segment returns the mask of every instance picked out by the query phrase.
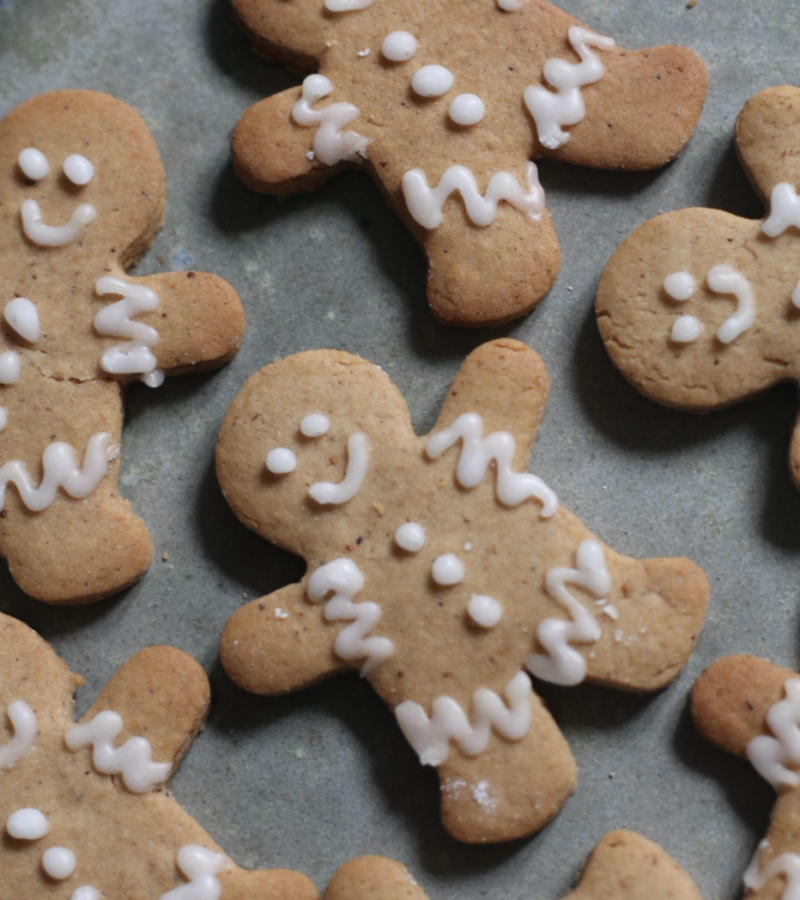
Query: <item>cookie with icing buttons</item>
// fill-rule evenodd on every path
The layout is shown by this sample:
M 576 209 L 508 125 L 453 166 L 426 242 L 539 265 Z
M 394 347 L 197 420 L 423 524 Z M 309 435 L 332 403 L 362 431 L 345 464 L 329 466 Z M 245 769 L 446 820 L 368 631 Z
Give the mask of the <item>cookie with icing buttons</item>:
M 633 832 L 619 830 L 605 835 L 592 851 L 576 889 L 563 900 L 700 900 L 701 896 L 688 874 L 658 845 Z M 325 900 L 427 900 L 426 894 L 403 864 L 382 857 L 368 856 L 346 862 L 334 875 L 325 894 Z
M 341 351 L 299 353 L 265 367 L 248 381 L 225 415 L 217 448 L 217 473 L 226 498 L 242 521 L 265 538 L 307 559 L 305 578 L 244 607 L 229 620 L 220 643 L 223 666 L 240 686 L 260 694 L 281 694 L 349 669 L 359 669 L 390 707 L 422 764 L 438 768 L 444 825 L 453 836 L 468 842 L 502 841 L 539 830 L 566 802 L 576 782 L 575 764 L 564 738 L 532 687 L 529 675 L 568 686 L 588 681 L 628 691 L 653 691 L 666 685 L 686 663 L 704 620 L 708 583 L 698 566 L 681 557 L 637 561 L 614 552 L 560 505 L 553 489 L 526 468 L 547 400 L 548 378 L 541 357 L 519 341 L 504 339 L 483 345 L 468 357 L 449 392 L 435 429 L 423 439 L 415 435 L 403 397 L 379 367 Z
M 154 388 L 168 375 L 200 371 L 225 364 L 237 351 L 244 332 L 243 308 L 234 289 L 219 277 L 199 272 L 177 272 L 133 278 L 125 273 L 144 253 L 164 220 L 165 174 L 154 140 L 136 110 L 110 96 L 92 91 L 64 90 L 38 96 L 11 111 L 0 123 L 0 306 L 0 550 L 20 587 L 36 598 L 53 603 L 80 603 L 96 600 L 130 585 L 144 573 L 152 557 L 152 543 L 146 527 L 117 492 L 124 384 L 139 378 Z
M 800 380 L 800 198 L 797 191 L 800 186 L 800 88 L 785 86 L 766 89 L 750 99 L 739 114 L 735 128 L 736 146 L 745 171 L 769 211 L 763 220 L 749 220 L 715 209 L 691 208 L 656 216 L 632 233 L 611 257 L 599 284 L 596 306 L 599 329 L 612 360 L 628 380 L 647 397 L 668 406 L 693 412 L 708 412 L 746 400 L 780 382 Z M 788 455 L 794 483 L 800 488 L 800 428 L 796 423 Z
M 743 883 L 749 897 L 792 899 L 800 890 L 800 836 L 797 825 L 800 808 L 800 675 L 757 657 L 739 655 L 718 659 L 697 680 L 692 693 L 692 714 L 699 731 L 705 738 L 726 751 L 748 759 L 759 773 L 778 793 L 766 838 L 761 841 L 751 862 L 742 861 Z
M 0 614 L 0 805 L 2 896 L 19 900 L 40 900 L 44 895 L 77 900 L 123 897 L 169 900 L 320 900 L 308 878 L 288 869 L 245 871 L 239 868 L 165 789 L 169 778 L 204 723 L 209 705 L 209 683 L 201 667 L 184 652 L 168 647 L 153 647 L 140 651 L 119 669 L 77 726 L 72 719 L 73 691 L 82 682 L 35 632 L 16 619 Z
M 679 153 L 694 131 L 705 97 L 708 81 L 702 60 L 683 46 L 662 46 L 636 51 L 624 50 L 545 0 L 418 0 L 398 4 L 377 0 L 232 0 L 235 15 L 258 53 L 307 76 L 302 85 L 266 99 L 247 110 L 233 133 L 233 161 L 240 178 L 255 190 L 282 196 L 313 188 L 345 168 L 359 168 L 371 175 L 428 257 L 428 298 L 435 317 L 451 325 L 497 325 L 529 312 L 555 282 L 561 257 L 534 159 L 545 158 L 602 168 L 636 170 L 658 167 Z

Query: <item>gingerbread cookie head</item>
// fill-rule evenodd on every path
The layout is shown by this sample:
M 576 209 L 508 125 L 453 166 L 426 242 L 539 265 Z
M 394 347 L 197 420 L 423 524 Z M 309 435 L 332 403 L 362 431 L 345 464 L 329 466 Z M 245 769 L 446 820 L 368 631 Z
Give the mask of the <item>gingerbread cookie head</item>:
M 543 826 L 565 802 L 575 781 L 574 763 L 562 735 L 531 688 L 529 674 L 566 685 L 588 680 L 628 690 L 651 690 L 664 686 L 684 665 L 701 627 L 707 599 L 707 580 L 697 567 L 685 559 L 631 560 L 606 547 L 560 505 L 553 490 L 525 469 L 546 404 L 547 375 L 540 357 L 518 341 L 501 340 L 481 346 L 468 358 L 453 385 L 434 431 L 422 440 L 414 434 L 403 398 L 381 369 L 349 354 L 331 351 L 306 352 L 269 365 L 250 379 L 227 412 L 218 443 L 217 468 L 223 492 L 242 521 L 266 538 L 303 556 L 309 563 L 305 579 L 246 606 L 230 619 L 222 639 L 222 662 L 237 684 L 266 695 L 295 689 L 345 669 L 358 668 L 389 705 L 422 763 L 438 767 L 444 823 L 453 835 L 465 841 L 498 841 L 526 835 Z
M 0 549 L 22 589 L 47 602 L 87 602 L 117 591 L 142 575 L 153 551 L 146 527 L 117 495 L 116 484 L 122 416 L 122 383 L 138 378 L 155 388 L 168 375 L 222 365 L 239 349 L 244 325 L 241 305 L 233 287 L 215 276 L 190 271 L 130 279 L 124 271 L 144 253 L 164 219 L 165 178 L 155 142 L 137 112 L 117 99 L 96 92 L 67 90 L 41 95 L 17 107 L 0 122 L 0 281 L 4 293 L 0 346 Z
M 483 0 L 465 5 L 454 0 L 416 0 L 396 6 L 380 0 L 301 0 L 288 6 L 280 0 L 233 0 L 234 11 L 257 51 L 308 75 L 301 88 L 292 89 L 252 106 L 240 120 L 233 137 L 233 162 L 242 179 L 256 190 L 282 195 L 312 188 L 347 166 L 368 171 L 421 245 L 429 260 L 429 303 L 441 322 L 464 325 L 496 325 L 528 312 L 550 288 L 559 270 L 559 250 L 533 159 L 545 156 L 573 163 L 608 168 L 645 169 L 659 166 L 680 152 L 694 130 L 705 97 L 707 76 L 702 62 L 688 49 L 673 46 L 626 52 L 545 0 Z
M 598 324 L 610 356 L 628 380 L 646 396 L 672 407 L 702 412 L 721 408 L 752 396 L 781 381 L 800 379 L 798 352 L 800 345 L 800 267 L 798 263 L 800 212 L 800 125 L 797 118 L 800 90 L 791 86 L 767 89 L 748 100 L 736 122 L 736 143 L 745 171 L 770 210 L 764 220 L 752 221 L 712 209 L 686 209 L 658 216 L 636 230 L 614 253 L 601 279 L 597 296 Z M 800 486 L 800 433 L 795 429 L 790 456 L 793 479 Z
M 778 793 L 766 839 L 761 841 L 751 862 L 744 871 L 743 880 L 749 896 L 792 899 L 800 888 L 800 839 L 796 825 L 800 804 L 800 675 L 756 657 L 742 655 L 722 658 L 710 666 L 697 681 L 692 692 L 692 715 L 701 735 L 722 749 L 748 759 L 760 774 Z
M 72 692 L 83 680 L 73 674 L 37 634 L 17 620 L 0 614 L 0 825 L 4 832 L 0 847 L 0 870 L 3 874 L 3 896 L 35 900 L 46 894 L 80 900 L 136 895 L 173 900 L 252 900 L 256 898 L 318 900 L 319 896 L 309 879 L 288 869 L 246 872 L 238 868 L 165 789 L 167 780 L 204 723 L 209 703 L 209 684 L 201 668 L 186 653 L 164 646 L 140 651 L 117 671 L 79 725 L 72 720 Z

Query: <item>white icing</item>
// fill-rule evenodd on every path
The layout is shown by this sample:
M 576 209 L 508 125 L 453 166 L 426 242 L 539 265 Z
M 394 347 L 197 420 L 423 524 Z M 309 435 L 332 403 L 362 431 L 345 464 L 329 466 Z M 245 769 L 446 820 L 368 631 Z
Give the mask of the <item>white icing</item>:
M 485 106 L 481 98 L 474 94 L 466 93 L 457 96 L 450 105 L 449 110 L 449 116 L 454 123 L 463 126 L 471 126 L 480 122 L 485 117 Z
M 82 156 L 77 155 L 70 155 L 64 162 L 63 167 L 64 173 L 69 180 L 77 186 L 84 186 L 90 183 L 94 175 L 94 166 L 89 160 Z
M 300 425 L 300 431 L 305 437 L 314 438 L 322 436 L 329 430 L 330 424 L 329 420 L 324 414 L 318 413 L 314 413 L 304 417 Z
M 287 448 L 279 447 L 281 448 L 275 448 L 269 452 L 266 458 L 266 466 L 269 472 L 276 474 L 286 474 L 296 469 L 297 465 L 297 458 L 293 451 Z
M 731 266 L 726 264 L 713 266 L 708 272 L 707 281 L 711 290 L 716 293 L 734 295 L 737 300 L 737 311 L 723 322 L 717 332 L 718 340 L 726 344 L 730 343 L 751 327 L 755 319 L 755 301 L 751 286 L 741 273 Z
M 670 339 L 676 343 L 690 343 L 698 339 L 703 330 L 703 325 L 695 316 L 689 315 L 685 315 L 678 318 L 673 325 L 670 335 Z
M 27 341 L 33 343 L 39 339 L 41 332 L 39 316 L 36 306 L 27 298 L 17 297 L 5 304 L 4 317 L 9 326 L 21 337 Z
M 329 11 L 336 12 L 342 12 L 362 10 L 371 6 L 376 0 L 325 0 L 325 6 Z
M 0 772 L 13 767 L 25 753 L 33 748 L 38 732 L 38 726 L 35 714 L 29 705 L 23 700 L 12 701 L 7 708 L 6 713 L 13 729 L 14 737 L 3 746 L 0 746 Z
M 359 107 L 344 102 L 334 103 L 319 110 L 312 109 L 312 105 L 332 92 L 333 86 L 329 79 L 323 75 L 314 74 L 306 77 L 302 86 L 302 97 L 293 107 L 292 114 L 294 121 L 301 126 L 318 126 L 313 143 L 313 147 L 316 158 L 326 165 L 333 165 L 341 161 L 361 162 L 366 156 L 366 150 L 369 140 L 355 131 L 342 132 L 342 128 L 360 115 Z
M 47 159 L 42 152 L 35 148 L 26 148 L 20 154 L 18 158 L 18 163 L 24 175 L 29 179 L 33 181 L 39 181 L 48 175 L 50 170 L 49 163 Z
M 407 522 L 399 526 L 394 535 L 395 541 L 400 548 L 408 552 L 415 553 L 419 551 L 425 544 L 426 538 L 425 530 L 420 524 L 412 522 Z
M 6 830 L 11 837 L 20 840 L 36 841 L 45 836 L 50 831 L 50 824 L 45 816 L 40 810 L 33 808 L 24 808 L 16 811 L 9 816 L 6 825 Z
M 483 479 L 491 462 L 495 464 L 497 498 L 506 506 L 516 506 L 532 496 L 542 503 L 541 515 L 545 518 L 552 516 L 558 508 L 558 497 L 539 477 L 529 473 L 516 473 L 512 468 L 516 445 L 515 438 L 510 433 L 502 431 L 494 432 L 483 439 L 483 421 L 481 416 L 475 413 L 465 413 L 458 417 L 452 425 L 429 438 L 426 447 L 428 458 L 438 460 L 444 452 L 461 440 L 462 446 L 456 472 L 456 479 L 463 488 L 475 488 Z
M 428 65 L 419 69 L 412 78 L 411 87 L 418 96 L 428 98 L 440 97 L 449 91 L 454 82 L 454 76 L 448 69 L 440 65 Z
M 0 384 L 7 385 L 15 384 L 19 382 L 21 373 L 21 357 L 14 351 L 5 351 L 0 356 Z
M 339 633 L 334 644 L 334 651 L 345 660 L 367 658 L 360 670 L 363 677 L 385 659 L 394 653 L 395 647 L 391 640 L 377 636 L 365 637 L 373 629 L 382 616 L 381 606 L 369 601 L 354 603 L 353 599 L 364 587 L 364 575 L 351 559 L 339 558 L 318 568 L 310 577 L 307 588 L 307 595 L 312 602 L 319 602 L 332 592 L 333 596 L 325 605 L 324 616 L 329 621 L 351 620 L 352 624 Z
M 40 487 L 36 488 L 23 462 L 18 460 L 11 461 L 0 467 L 0 509 L 4 508 L 6 490 L 9 483 L 15 484 L 23 502 L 31 511 L 42 511 L 52 504 L 60 487 L 73 498 L 82 499 L 90 495 L 97 487 L 107 472 L 109 461 L 119 454 L 119 446 L 113 443 L 112 435 L 103 432 L 92 435 L 87 445 L 82 468 L 78 468 L 74 449 L 66 442 L 53 442 L 45 450 L 42 457 L 43 477 Z
M 773 878 L 780 875 L 784 876 L 786 880 L 786 885 L 781 896 L 781 900 L 800 900 L 800 855 L 790 852 L 785 852 L 772 859 L 768 865 L 761 870 L 761 859 L 764 851 L 768 845 L 768 840 L 761 840 L 753 859 L 744 873 L 743 878 L 744 887 L 754 892 L 760 890 Z
M 42 866 L 47 875 L 56 880 L 64 880 L 70 877 L 73 873 L 77 864 L 77 860 L 73 851 L 63 847 L 50 847 L 44 853 L 42 857 Z
M 95 207 L 89 204 L 83 204 L 74 209 L 70 221 L 60 226 L 51 226 L 43 223 L 41 208 L 35 200 L 29 198 L 23 202 L 21 210 L 24 234 L 33 242 L 42 246 L 61 246 L 71 243 L 80 239 L 86 226 L 96 219 L 97 213 Z
M 101 368 L 112 374 L 152 374 L 157 368 L 157 359 L 150 349 L 159 341 L 159 333 L 153 326 L 131 320 L 136 316 L 158 308 L 159 296 L 149 288 L 127 282 L 112 276 L 104 276 L 96 282 L 95 289 L 98 296 L 119 295 L 122 299 L 101 309 L 94 318 L 94 326 L 98 333 L 105 336 L 128 338 L 127 344 L 112 347 L 104 352 L 101 359 Z
M 673 272 L 664 278 L 663 287 L 668 296 L 672 299 L 678 302 L 684 302 L 692 297 L 696 289 L 696 282 L 693 276 L 687 271 Z
M 119 748 L 114 748 L 114 741 L 123 729 L 123 718 L 115 711 L 105 710 L 96 715 L 91 721 L 71 727 L 65 734 L 66 745 L 72 752 L 93 746 L 92 760 L 94 767 L 101 773 L 109 775 L 121 775 L 126 787 L 134 793 L 143 793 L 166 780 L 172 767 L 171 762 L 153 762 L 151 742 L 143 737 L 131 737 Z
M 468 613 L 473 622 L 483 628 L 489 629 L 495 627 L 501 620 L 504 612 L 503 607 L 497 600 L 490 596 L 486 595 L 473 595 L 469 601 L 467 607 Z
M 0 406 L 0 431 L 3 431 L 6 427 L 8 423 L 8 410 L 4 407 Z
M 405 62 L 411 59 L 417 51 L 417 42 L 414 36 L 408 32 L 404 31 L 396 31 L 391 33 L 385 38 L 381 48 L 382 53 L 385 58 L 393 62 Z
M 463 580 L 465 572 L 463 564 L 454 554 L 450 553 L 439 556 L 433 561 L 431 573 L 434 582 L 442 586 L 451 586 L 456 584 Z
M 746 751 L 748 759 L 761 776 L 777 790 L 782 785 L 797 786 L 800 782 L 797 772 L 787 769 L 787 764 L 800 765 L 800 679 L 795 678 L 786 680 L 784 685 L 785 697 L 770 708 L 766 717 L 766 724 L 775 736 L 761 735 L 754 738 L 748 743 Z
M 545 209 L 545 196 L 538 179 L 538 171 L 534 162 L 528 162 L 526 168 L 528 187 L 527 194 L 512 174 L 508 172 L 496 172 L 489 181 L 485 196 L 481 196 L 475 177 L 468 168 L 456 164 L 446 169 L 435 189 L 429 186 L 425 172 L 418 168 L 407 171 L 402 178 L 403 193 L 410 215 L 422 226 L 429 229 L 437 228 L 444 219 L 443 204 L 455 190 L 461 193 L 469 219 L 476 225 L 487 226 L 495 221 L 499 201 L 506 201 L 534 221 L 540 219 Z
M 327 482 L 317 482 L 309 487 L 309 495 L 319 504 L 342 504 L 354 498 L 361 487 L 367 474 L 370 454 L 369 441 L 366 434 L 358 432 L 351 435 L 348 440 L 348 462 L 344 480 L 338 484 Z
M 800 228 L 800 199 L 793 185 L 786 183 L 779 183 L 773 187 L 770 202 L 770 214 L 762 225 L 762 231 L 769 237 L 776 237 L 780 235 L 790 227 Z
M 580 89 L 600 80 L 605 73 L 605 68 L 597 55 L 588 48 L 593 47 L 602 50 L 611 50 L 615 45 L 613 38 L 601 36 L 580 26 L 572 25 L 568 31 L 569 42 L 582 61 L 577 65 L 558 58 L 547 59 L 543 69 L 544 78 L 556 91 L 551 91 L 540 85 L 531 85 L 524 89 L 524 100 L 535 122 L 540 143 L 546 148 L 554 150 L 566 144 L 570 136 L 562 127 L 579 123 L 585 115 L 585 105 Z
M 527 0 L 497 0 L 497 5 L 501 10 L 511 12 L 519 10 Z
M 101 892 L 92 886 L 88 885 L 83 885 L 75 890 L 71 896 L 70 900 L 101 900 L 102 896 Z
M 165 378 L 165 374 L 163 370 L 157 369 L 149 373 L 142 375 L 140 379 L 145 385 L 151 388 L 159 388 L 164 382 Z
M 526 667 L 536 677 L 557 684 L 571 686 L 584 680 L 586 673 L 586 662 L 578 651 L 569 646 L 569 642 L 587 643 L 595 641 L 600 637 L 602 632 L 593 615 L 567 590 L 566 584 L 574 584 L 582 588 L 596 598 L 600 598 L 611 590 L 611 578 L 606 566 L 603 548 L 596 540 L 584 540 L 577 549 L 576 558 L 577 568 L 555 567 L 548 570 L 545 577 L 545 589 L 550 596 L 566 609 L 572 621 L 553 618 L 542 620 L 537 629 L 537 638 L 547 652 L 543 654 L 535 653 L 527 658 Z
M 216 875 L 234 866 L 233 862 L 224 854 L 211 851 L 199 845 L 190 844 L 181 847 L 177 854 L 177 866 L 188 882 L 162 895 L 160 900 L 218 900 L 222 891 L 222 886 Z
M 467 756 L 475 756 L 486 750 L 493 727 L 505 739 L 513 741 L 522 739 L 529 731 L 531 719 L 531 681 L 524 672 L 518 672 L 506 685 L 504 692 L 509 703 L 508 707 L 495 692 L 487 688 L 480 688 L 473 693 L 473 726 L 460 704 L 450 696 L 440 696 L 434 699 L 430 719 L 421 705 L 407 700 L 397 706 L 395 714 L 402 731 L 424 765 L 439 766 L 449 757 L 449 741 L 453 739 Z

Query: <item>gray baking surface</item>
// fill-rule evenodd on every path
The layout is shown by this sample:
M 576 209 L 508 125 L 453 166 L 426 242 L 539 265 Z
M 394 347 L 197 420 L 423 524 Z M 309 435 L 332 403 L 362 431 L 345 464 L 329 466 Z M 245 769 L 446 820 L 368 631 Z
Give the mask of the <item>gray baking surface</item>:
M 234 362 L 220 373 L 172 380 L 159 389 L 129 389 L 120 488 L 153 533 L 157 558 L 140 584 L 112 599 L 88 607 L 54 609 L 25 597 L 1 567 L 0 609 L 34 626 L 88 683 L 77 694 L 80 714 L 120 663 L 145 645 L 169 642 L 194 654 L 211 676 L 214 692 L 212 716 L 173 780 L 174 794 L 241 866 L 297 868 L 323 889 L 335 868 L 353 856 L 377 852 L 405 861 L 433 900 L 548 900 L 566 893 L 595 842 L 610 829 L 629 827 L 660 843 L 690 872 L 707 900 L 737 897 L 743 871 L 766 825 L 774 794 L 746 765 L 704 745 L 686 713 L 688 690 L 701 670 L 720 655 L 745 651 L 798 667 L 800 497 L 787 475 L 786 454 L 797 401 L 795 388 L 781 387 L 760 399 L 704 418 L 671 412 L 640 397 L 612 367 L 595 328 L 594 291 L 608 257 L 627 234 L 658 212 L 689 206 L 713 206 L 756 218 L 763 212 L 736 159 L 732 138 L 735 116 L 757 90 L 799 79 L 800 7 L 788 0 L 702 0 L 689 9 L 684 0 L 570 0 L 562 5 L 591 27 L 630 48 L 677 42 L 694 48 L 709 66 L 710 92 L 696 135 L 680 159 L 653 174 L 604 173 L 544 163 L 540 175 L 564 254 L 561 275 L 549 295 L 532 315 L 499 331 L 450 329 L 435 323 L 426 306 L 424 257 L 368 178 L 349 172 L 313 193 L 282 201 L 251 193 L 235 177 L 229 159 L 230 131 L 248 105 L 299 80 L 255 56 L 236 29 L 227 0 L 0 0 L 0 114 L 38 93 L 66 86 L 105 90 L 138 108 L 158 142 L 168 177 L 167 221 L 137 273 L 192 267 L 221 274 L 239 290 L 249 321 L 244 346 Z M 214 477 L 213 456 L 217 430 L 227 406 L 250 373 L 279 357 L 308 348 L 341 347 L 383 366 L 407 398 L 418 431 L 430 429 L 450 381 L 467 353 L 485 340 L 506 333 L 527 342 L 545 358 L 552 382 L 551 399 L 532 464 L 573 512 L 615 549 L 634 556 L 687 555 L 705 568 L 713 590 L 708 618 L 693 659 L 674 685 L 654 696 L 636 697 L 590 687 L 542 689 L 581 767 L 577 790 L 555 821 L 533 839 L 486 847 L 459 845 L 439 825 L 436 775 L 420 767 L 384 705 L 355 673 L 279 700 L 248 695 L 229 682 L 218 662 L 218 638 L 228 617 L 243 603 L 299 578 L 304 564 L 245 530 L 227 507 Z

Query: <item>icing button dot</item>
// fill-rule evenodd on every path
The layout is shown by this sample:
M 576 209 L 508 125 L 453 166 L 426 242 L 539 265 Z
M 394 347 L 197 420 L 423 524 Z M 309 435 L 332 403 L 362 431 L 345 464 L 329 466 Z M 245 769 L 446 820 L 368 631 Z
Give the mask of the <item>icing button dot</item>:
M 329 429 L 330 425 L 330 421 L 324 414 L 318 413 L 313 413 L 304 417 L 300 425 L 300 430 L 303 435 L 310 438 L 314 438 L 324 435 Z
M 40 810 L 32 808 L 24 808 L 16 811 L 10 815 L 5 826 L 10 837 L 21 840 L 37 840 L 45 836 L 51 828 L 47 819 Z
M 398 527 L 395 533 L 395 541 L 399 547 L 408 552 L 414 553 L 419 551 L 425 544 L 426 537 L 424 529 L 420 524 L 412 522 L 407 522 Z
M 498 624 L 502 617 L 504 611 L 502 605 L 496 600 L 490 596 L 486 595 L 473 595 L 468 604 L 467 608 L 470 618 L 478 625 L 487 629 L 492 628 Z
M 50 167 L 47 159 L 42 152 L 34 148 L 26 148 L 20 154 L 18 158 L 18 163 L 24 175 L 31 180 L 38 181 L 46 177 L 49 172 Z
M 295 455 L 289 448 L 275 448 L 267 455 L 266 462 L 266 466 L 269 471 L 274 474 L 286 474 L 294 470 L 297 465 L 297 460 Z
M 463 564 L 454 554 L 450 553 L 437 557 L 434 561 L 432 567 L 432 575 L 434 582 L 442 586 L 451 586 L 457 584 L 463 579 L 465 572 Z
M 78 155 L 70 155 L 64 162 L 63 167 L 64 173 L 69 180 L 74 184 L 78 186 L 84 186 L 91 182 L 94 175 L 94 166 L 89 160 L 82 156 Z
M 83 885 L 75 890 L 69 900 L 101 900 L 102 895 L 99 890 L 90 885 Z
M 46 873 L 52 878 L 60 881 L 69 878 L 73 873 L 77 864 L 76 855 L 70 850 L 63 847 L 49 847 L 42 856 L 42 865 Z
M 441 65 L 429 65 L 421 68 L 414 75 L 411 82 L 414 92 L 421 97 L 440 97 L 449 91 L 454 82 L 454 77 L 450 71 Z
M 17 297 L 5 304 L 4 317 L 9 326 L 25 340 L 32 343 L 38 340 L 41 332 L 39 316 L 36 306 L 27 298 Z
M 2 431 L 7 427 L 8 423 L 8 412 L 6 408 L 0 406 L 0 431 Z
M 0 384 L 7 385 L 15 384 L 19 382 L 21 373 L 21 360 L 18 354 L 13 351 L 6 351 L 0 355 Z
M 480 122 L 485 117 L 485 106 L 482 100 L 475 94 L 466 93 L 458 96 L 453 100 L 449 108 L 449 114 L 452 121 L 456 124 L 463 126 L 471 126 Z
M 383 42 L 381 50 L 384 57 L 393 62 L 405 62 L 411 59 L 417 51 L 417 43 L 415 37 L 407 31 L 395 31 L 388 35 Z

